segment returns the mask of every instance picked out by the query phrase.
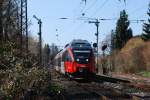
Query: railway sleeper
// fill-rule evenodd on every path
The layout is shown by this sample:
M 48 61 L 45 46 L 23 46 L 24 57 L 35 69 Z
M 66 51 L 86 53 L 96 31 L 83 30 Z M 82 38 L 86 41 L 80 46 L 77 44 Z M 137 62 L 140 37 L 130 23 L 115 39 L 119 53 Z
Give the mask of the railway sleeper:
M 66 99 L 69 100 L 109 100 L 107 97 L 97 93 L 91 92 L 93 93 L 78 93 L 70 95 L 67 95 Z

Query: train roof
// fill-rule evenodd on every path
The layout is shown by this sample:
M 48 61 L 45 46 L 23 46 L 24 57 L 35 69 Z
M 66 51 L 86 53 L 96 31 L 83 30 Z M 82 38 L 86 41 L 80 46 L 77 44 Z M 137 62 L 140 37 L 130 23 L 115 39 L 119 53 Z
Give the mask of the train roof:
M 86 40 L 76 39 L 78 40 L 73 40 L 71 43 L 70 47 L 73 48 L 91 48 L 91 44 Z
M 59 51 L 57 55 L 56 54 L 55 59 L 60 58 L 58 57 L 62 56 L 62 54 L 65 50 L 66 51 L 67 48 L 76 49 L 92 49 L 91 44 L 86 40 L 79 39 L 75 39 L 70 42 L 71 43 L 66 44 L 65 48 Z
M 90 43 L 86 40 L 78 39 L 74 39 L 71 43 Z
M 66 48 L 69 47 L 74 48 L 78 48 L 76 47 L 80 48 L 82 47 L 83 48 L 91 48 L 91 44 L 86 40 L 79 39 L 75 39 L 73 40 L 68 44 L 64 47 Z

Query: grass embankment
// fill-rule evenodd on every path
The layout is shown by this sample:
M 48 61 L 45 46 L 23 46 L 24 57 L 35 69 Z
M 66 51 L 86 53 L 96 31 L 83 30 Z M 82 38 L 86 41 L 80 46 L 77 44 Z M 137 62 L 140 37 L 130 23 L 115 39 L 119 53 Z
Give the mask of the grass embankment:
M 145 42 L 139 37 L 135 37 L 131 39 L 130 39 L 123 48 L 119 51 L 114 51 L 114 53 L 110 56 L 108 61 L 112 64 L 114 68 L 112 69 L 117 72 L 131 73 L 134 73 L 145 72 L 139 75 L 148 76 L 149 76 L 150 66 L 150 41 L 146 42 Z

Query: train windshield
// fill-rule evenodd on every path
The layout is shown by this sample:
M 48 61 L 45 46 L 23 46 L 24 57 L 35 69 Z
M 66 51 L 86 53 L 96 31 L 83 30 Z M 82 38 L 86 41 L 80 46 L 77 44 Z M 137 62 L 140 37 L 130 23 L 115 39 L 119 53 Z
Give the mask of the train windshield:
M 73 50 L 73 53 L 75 61 L 80 64 L 87 64 L 89 62 L 90 52 L 92 51 L 88 50 Z
M 88 43 L 73 43 L 72 46 L 75 47 L 90 47 L 92 46 Z

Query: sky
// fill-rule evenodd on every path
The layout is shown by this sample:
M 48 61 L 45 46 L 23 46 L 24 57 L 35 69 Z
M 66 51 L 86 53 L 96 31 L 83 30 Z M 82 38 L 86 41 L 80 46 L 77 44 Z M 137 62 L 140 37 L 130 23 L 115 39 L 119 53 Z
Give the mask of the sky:
M 99 19 L 103 18 L 108 19 L 118 19 L 121 10 L 125 9 L 129 16 L 129 20 L 147 20 L 148 17 L 146 13 L 147 13 L 148 9 L 148 4 L 150 0 L 126 0 L 126 3 L 122 2 L 118 1 L 120 0 L 87 0 L 86 5 L 85 4 L 82 0 L 28 0 L 28 17 L 30 21 L 31 19 L 31 25 L 29 28 L 30 32 L 33 37 L 38 38 L 38 27 L 37 20 L 33 18 L 33 15 L 35 15 L 42 20 L 42 35 L 43 43 L 47 43 L 51 45 L 53 43 L 57 44 L 55 45 L 63 46 L 68 43 L 74 39 L 83 39 L 87 40 L 92 43 L 96 42 L 96 35 L 95 37 L 96 30 L 96 26 L 93 24 L 89 24 L 87 19 L 85 18 L 80 18 L 82 17 L 95 18 L 99 18 Z M 115 29 L 117 20 L 111 20 L 107 21 L 100 21 L 99 28 L 99 41 L 100 43 L 106 39 L 109 36 L 112 29 Z M 133 35 L 137 35 L 142 33 L 142 28 L 143 22 L 138 22 L 140 23 L 131 23 L 130 26 L 131 27 L 133 31 Z M 62 18 L 68 18 L 66 19 L 60 19 Z M 84 17 L 83 15 L 84 12 Z

